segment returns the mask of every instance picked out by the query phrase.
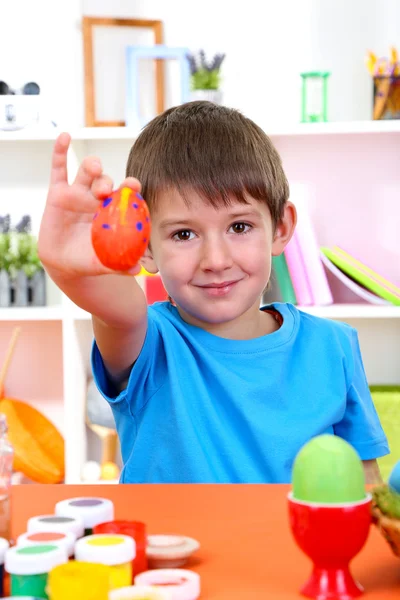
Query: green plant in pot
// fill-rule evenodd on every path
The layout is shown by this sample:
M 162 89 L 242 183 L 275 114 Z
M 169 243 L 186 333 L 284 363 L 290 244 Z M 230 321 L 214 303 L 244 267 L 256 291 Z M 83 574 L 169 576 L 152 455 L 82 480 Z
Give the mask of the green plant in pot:
M 0 271 L 9 272 L 11 261 L 12 263 L 11 244 L 10 221 L 10 214 L 0 218 Z
M 211 60 L 207 60 L 206 55 L 204 50 L 200 50 L 198 55 L 188 53 L 187 57 L 189 64 L 191 76 L 191 100 L 208 100 L 217 103 L 221 103 L 222 97 L 222 93 L 220 88 L 221 84 L 221 66 L 225 58 L 225 54 L 218 53 L 214 55 Z

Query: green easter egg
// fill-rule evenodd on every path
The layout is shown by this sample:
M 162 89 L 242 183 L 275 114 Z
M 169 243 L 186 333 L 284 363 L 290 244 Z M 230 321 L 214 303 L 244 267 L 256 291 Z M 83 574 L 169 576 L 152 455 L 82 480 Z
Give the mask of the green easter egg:
M 362 463 L 356 451 L 348 442 L 337 436 L 326 434 L 313 438 L 301 448 L 296 457 L 293 468 L 292 475 L 293 497 L 301 501 L 323 503 L 335 503 L 354 502 L 362 500 L 366 497 L 365 486 L 365 477 Z

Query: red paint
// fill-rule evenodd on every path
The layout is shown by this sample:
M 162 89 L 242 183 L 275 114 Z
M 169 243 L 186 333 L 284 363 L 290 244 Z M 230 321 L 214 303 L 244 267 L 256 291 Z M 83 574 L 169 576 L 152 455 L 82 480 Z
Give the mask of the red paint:
M 103 265 L 115 271 L 125 271 L 135 266 L 143 255 L 148 245 L 151 231 L 150 216 L 147 204 L 140 195 L 128 188 L 120 188 L 112 193 L 110 197 L 99 203 L 99 208 L 93 220 L 91 234 L 93 248 L 98 258 Z
M 61 533 L 41 532 L 37 533 L 35 533 L 28 536 L 27 537 L 28 540 L 33 541 L 56 541 L 65 538 L 65 535 Z
M 365 502 L 346 506 L 301 504 L 289 498 L 289 510 L 290 524 L 295 540 L 303 552 L 312 560 L 314 567 L 310 578 L 301 590 L 302 595 L 319 600 L 350 600 L 362 594 L 363 589 L 353 578 L 349 569 L 349 563 L 362 549 L 367 539 L 371 522 L 370 499 Z
M 134 539 L 136 546 L 136 556 L 133 562 L 133 576 L 148 570 L 148 564 L 146 552 L 147 541 L 146 526 L 144 523 L 138 521 L 120 520 L 115 520 L 108 522 L 99 524 L 94 527 L 93 532 L 95 534 L 105 534 L 110 533 L 126 535 L 131 537 Z

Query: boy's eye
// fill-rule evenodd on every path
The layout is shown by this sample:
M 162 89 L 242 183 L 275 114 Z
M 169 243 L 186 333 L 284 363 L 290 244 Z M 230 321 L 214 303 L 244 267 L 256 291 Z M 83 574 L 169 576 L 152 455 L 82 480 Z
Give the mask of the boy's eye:
M 190 237 L 193 235 L 193 232 L 189 230 L 182 230 L 177 232 L 173 235 L 173 239 L 177 241 L 187 241 L 193 238 Z
M 232 224 L 231 228 L 235 234 L 242 234 L 246 233 L 251 229 L 251 225 L 248 224 L 244 222 L 239 222 Z

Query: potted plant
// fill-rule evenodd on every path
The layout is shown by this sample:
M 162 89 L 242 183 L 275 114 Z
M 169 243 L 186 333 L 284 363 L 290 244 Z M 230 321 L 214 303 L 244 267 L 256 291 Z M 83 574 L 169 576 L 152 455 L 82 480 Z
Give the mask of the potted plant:
M 11 294 L 10 289 L 10 278 L 9 274 L 10 268 L 12 262 L 11 247 L 10 220 L 10 215 L 0 217 L 0 307 L 8 307 L 10 304 L 10 298 Z
M 31 233 L 31 216 L 25 215 L 15 227 L 13 234 L 12 244 L 14 252 L 14 259 L 10 271 L 13 277 L 15 290 L 14 299 L 15 304 L 21 306 L 33 305 L 38 306 L 45 304 L 45 281 L 44 272 L 38 256 L 36 239 Z
M 220 88 L 221 82 L 221 67 L 226 54 L 216 53 L 210 61 L 207 61 L 204 49 L 200 50 L 197 56 L 193 54 L 188 54 L 187 56 L 189 63 L 191 78 L 191 100 L 208 100 L 215 103 L 221 103 L 222 99 L 222 93 Z

